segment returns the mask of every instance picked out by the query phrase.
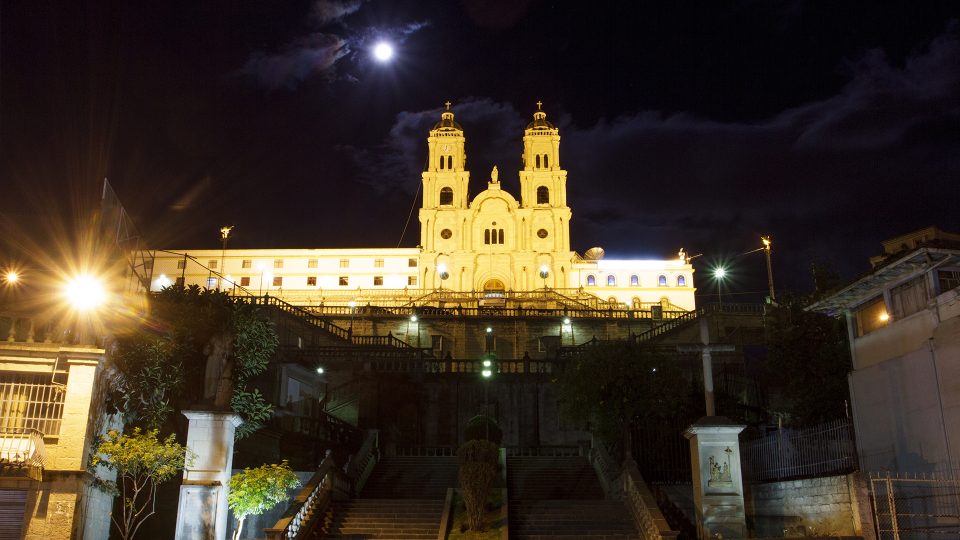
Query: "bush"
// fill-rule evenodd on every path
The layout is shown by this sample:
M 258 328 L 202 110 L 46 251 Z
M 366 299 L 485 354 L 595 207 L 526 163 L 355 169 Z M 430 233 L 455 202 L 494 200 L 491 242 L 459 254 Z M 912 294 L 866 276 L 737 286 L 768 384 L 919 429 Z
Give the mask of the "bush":
M 458 449 L 459 477 L 461 493 L 466 507 L 469 527 L 477 532 L 484 529 L 483 518 L 484 510 L 490 489 L 496 477 L 499 452 L 499 446 L 485 440 L 473 440 L 466 443 Z
M 502 441 L 503 435 L 501 428 L 492 417 L 485 415 L 477 415 L 469 420 L 466 425 L 464 433 L 466 441 L 481 440 L 487 440 L 499 446 Z

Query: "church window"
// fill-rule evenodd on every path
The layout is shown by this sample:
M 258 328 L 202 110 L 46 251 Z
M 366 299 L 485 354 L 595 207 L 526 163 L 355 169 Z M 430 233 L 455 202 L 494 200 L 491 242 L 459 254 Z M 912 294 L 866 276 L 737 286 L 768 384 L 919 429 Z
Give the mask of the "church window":
M 449 229 L 443 229 L 440 233 L 441 238 L 445 239 L 449 239 L 452 235 L 452 231 Z
M 177 265 L 177 269 L 184 269 L 185 267 L 185 263 L 186 263 L 185 259 L 180 259 L 182 260 L 178 260 Z
M 408 267 L 417 267 L 417 259 L 415 258 L 409 258 L 408 261 Z
M 484 244 L 488 244 L 492 243 L 490 241 L 491 231 L 490 229 L 486 229 L 484 232 Z
M 283 268 L 283 259 L 275 259 L 273 264 L 274 268 Z
M 275 276 L 273 279 L 273 286 L 277 287 L 281 287 L 283 282 L 283 277 L 281 276 Z
M 349 284 L 349 277 L 347 276 L 339 276 L 339 286 L 348 286 Z
M 417 276 L 408 276 L 408 286 L 416 286 L 417 284 Z
M 384 259 L 375 259 L 374 262 L 374 267 L 377 268 L 383 268 L 384 266 Z
M 608 275 L 607 278 L 607 286 L 616 286 L 616 277 L 613 275 Z
M 340 259 L 339 263 L 339 267 L 342 268 L 349 268 L 349 259 Z
M 486 229 L 484 232 L 484 244 L 504 244 L 505 235 L 504 234 L 504 229 Z
M 677 285 L 678 287 L 682 287 L 686 286 L 685 281 L 685 276 L 681 275 L 677 277 Z
M 376 286 L 382 286 L 383 284 L 383 276 L 374 276 L 373 281 L 373 285 Z
M 549 189 L 545 186 L 539 186 L 537 189 L 537 204 L 549 204 L 550 201 L 549 196 Z
M 664 287 L 668 285 L 667 283 L 667 279 L 665 275 L 660 275 L 658 278 L 658 286 Z
M 318 268 L 318 259 L 308 259 L 308 262 L 307 267 L 310 268 Z
M 210 260 L 208 260 L 208 267 L 211 269 L 216 269 L 217 267 L 217 263 L 218 261 L 214 259 Z
M 449 187 L 445 187 L 440 190 L 439 203 L 441 205 L 453 205 L 453 190 Z
M 546 229 L 540 228 L 537 232 L 537 236 L 542 239 L 547 237 L 549 233 Z
M 251 268 L 252 266 L 252 260 L 248 259 L 243 259 L 242 262 L 242 268 Z
M 243 287 L 249 287 L 250 285 L 250 277 L 248 276 L 244 276 L 240 278 L 240 285 Z
M 639 279 L 637 275 L 631 275 L 630 281 L 630 285 L 633 286 L 639 286 Z
M 498 234 L 498 242 L 496 243 L 503 244 L 504 244 L 504 229 L 499 229 Z
M 595 276 L 591 275 L 588 275 L 586 280 L 587 286 L 594 286 L 596 285 L 596 281 Z
M 453 157 L 451 156 L 447 156 L 447 168 L 449 169 L 453 169 Z
M 445 156 L 440 156 L 439 165 L 440 170 L 444 170 L 445 168 Z
M 549 168 L 549 158 L 548 154 L 544 154 L 543 159 L 543 164 L 544 168 Z
M 315 276 L 308 276 L 307 279 L 307 286 L 316 286 L 317 284 L 317 277 Z
M 536 161 L 536 168 L 538 168 L 538 170 L 541 166 L 541 157 L 538 153 L 536 156 L 535 163 Z

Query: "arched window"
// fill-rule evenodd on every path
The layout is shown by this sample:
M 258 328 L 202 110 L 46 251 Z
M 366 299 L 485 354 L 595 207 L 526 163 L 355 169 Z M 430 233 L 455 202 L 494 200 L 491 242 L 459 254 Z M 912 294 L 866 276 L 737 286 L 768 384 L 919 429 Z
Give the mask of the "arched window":
M 681 275 L 680 274 L 677 278 L 677 286 L 680 287 L 684 287 L 685 285 L 685 276 Z
M 537 204 L 550 204 L 549 195 L 549 189 L 545 186 L 539 186 L 537 189 Z
M 444 170 L 445 168 L 445 156 L 440 156 L 439 163 L 439 168 L 440 170 Z
M 544 168 L 549 168 L 549 158 L 548 154 L 544 154 L 543 159 Z
M 486 229 L 484 233 L 484 244 L 490 244 L 490 235 L 491 231 L 490 229 Z
M 639 298 L 640 297 L 633 297 L 632 300 L 632 308 L 636 310 L 641 308 L 641 302 Z
M 637 275 L 631 275 L 630 280 L 630 285 L 633 286 L 639 286 L 639 280 Z
M 667 279 L 665 275 L 660 275 L 658 278 L 658 286 L 662 286 L 663 287 L 667 286 Z
M 536 168 L 540 168 L 541 166 L 541 155 L 537 154 L 539 155 L 536 155 Z
M 586 282 L 587 286 L 594 286 L 596 285 L 596 281 L 595 276 L 591 275 L 588 275 L 587 278 Z
M 440 190 L 439 199 L 439 205 L 453 205 L 453 190 L 449 187 L 444 187 Z
M 504 244 L 504 229 L 499 229 L 498 232 L 498 244 Z
M 616 277 L 613 275 L 608 275 L 607 278 L 607 286 L 615 286 L 616 284 Z
M 451 156 L 447 156 L 447 168 L 449 169 L 453 169 L 453 161 L 452 154 Z

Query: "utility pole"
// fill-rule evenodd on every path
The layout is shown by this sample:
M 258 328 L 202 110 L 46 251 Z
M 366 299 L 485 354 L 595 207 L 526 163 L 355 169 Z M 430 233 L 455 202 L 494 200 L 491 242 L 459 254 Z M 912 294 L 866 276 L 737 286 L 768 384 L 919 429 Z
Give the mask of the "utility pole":
M 222 242 L 222 250 L 220 266 L 219 271 L 220 277 L 218 280 L 218 291 L 222 282 L 224 274 L 225 252 L 228 239 L 231 232 L 234 226 L 222 226 L 220 230 Z
M 772 242 L 770 236 L 766 235 L 767 236 L 761 236 L 761 240 L 763 244 L 763 248 L 765 252 L 766 258 L 768 281 L 768 286 L 771 303 L 775 303 L 775 295 L 773 278 L 772 273 L 771 250 Z

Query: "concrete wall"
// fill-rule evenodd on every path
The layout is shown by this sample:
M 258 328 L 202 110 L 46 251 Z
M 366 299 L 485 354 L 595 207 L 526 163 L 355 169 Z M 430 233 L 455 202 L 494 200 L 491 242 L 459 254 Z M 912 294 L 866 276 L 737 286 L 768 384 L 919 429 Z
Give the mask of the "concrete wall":
M 872 538 L 873 530 L 866 478 L 858 473 L 846 475 L 747 485 L 745 501 L 748 524 L 752 530 L 752 535 L 758 537 L 808 536 L 849 536 L 862 535 L 866 538 Z

